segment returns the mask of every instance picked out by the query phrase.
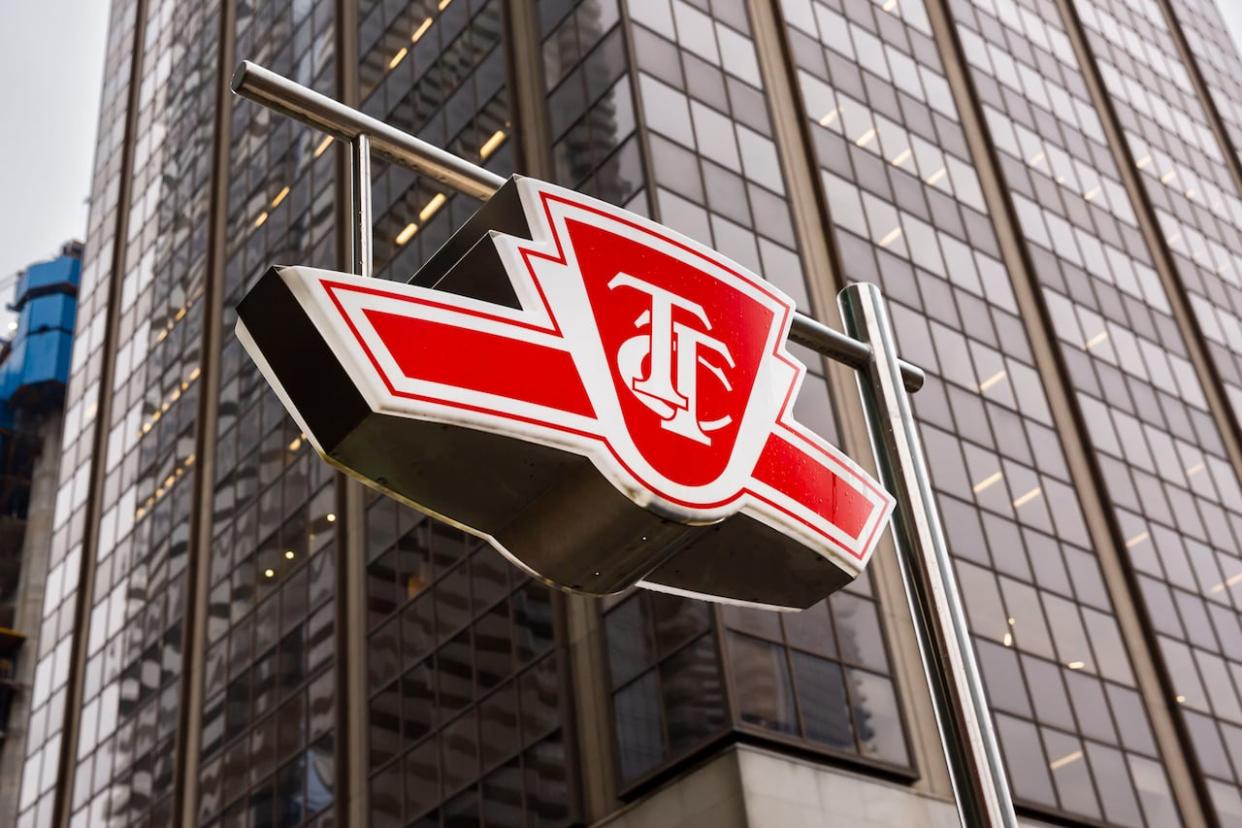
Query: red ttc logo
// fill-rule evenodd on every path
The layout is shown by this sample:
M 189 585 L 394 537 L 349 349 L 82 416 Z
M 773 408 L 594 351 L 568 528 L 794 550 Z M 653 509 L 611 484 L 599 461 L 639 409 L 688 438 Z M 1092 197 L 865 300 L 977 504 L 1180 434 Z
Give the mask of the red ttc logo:
M 501 262 L 515 301 L 503 304 L 448 291 L 319 272 L 278 274 L 371 410 L 381 415 L 480 431 L 579 455 L 634 504 L 666 521 L 692 525 L 716 524 L 739 513 L 814 552 L 813 559 L 856 574 L 867 561 L 892 506 L 891 497 L 845 455 L 797 422 L 792 411 L 806 369 L 785 349 L 794 303 L 770 283 L 698 243 L 632 213 L 539 181 L 516 178 L 512 186 L 531 238 L 492 232 L 476 243 L 496 256 L 469 261 Z M 262 360 L 258 344 L 246 346 Z M 291 373 L 304 368 L 290 358 Z

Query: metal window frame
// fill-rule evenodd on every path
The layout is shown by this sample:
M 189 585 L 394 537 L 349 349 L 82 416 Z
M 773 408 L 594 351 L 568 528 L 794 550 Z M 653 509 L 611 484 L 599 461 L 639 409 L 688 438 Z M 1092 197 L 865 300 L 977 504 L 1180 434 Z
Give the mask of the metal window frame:
M 872 445 L 884 485 L 898 499 L 893 524 L 898 558 L 960 818 L 963 825 L 1017 826 L 1011 795 L 972 644 L 909 395 L 923 387 L 925 372 L 897 356 L 896 339 L 878 286 L 859 282 L 843 289 L 837 298 L 848 333 L 841 333 L 801 313 L 795 315 L 788 338 L 855 370 Z M 505 183 L 503 177 L 249 61 L 241 61 L 230 84 L 235 93 L 343 141 L 350 151 L 352 270 L 359 275 L 370 276 L 372 231 L 370 160 L 372 152 L 423 174 L 452 190 L 484 200 Z

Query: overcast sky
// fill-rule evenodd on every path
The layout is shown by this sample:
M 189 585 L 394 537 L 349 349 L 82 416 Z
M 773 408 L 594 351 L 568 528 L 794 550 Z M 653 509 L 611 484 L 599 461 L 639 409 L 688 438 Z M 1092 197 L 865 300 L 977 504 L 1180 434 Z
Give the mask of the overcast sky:
M 1242 0 L 1216 0 L 1217 4 L 1226 20 L 1227 24 L 1231 29 L 1235 43 L 1242 43 Z
M 109 0 L 0 0 L 0 135 L 0 287 L 0 323 L 9 317 L 2 307 L 12 300 L 10 276 L 30 263 L 52 256 L 66 239 L 84 237 L 98 111 Z
M 53 255 L 65 239 L 84 237 L 98 109 L 109 0 L 0 0 L 0 78 L 0 157 L 0 286 L 10 275 L 30 263 Z M 1242 42 L 1242 0 L 1217 0 L 1237 41 Z M 0 287 L 0 307 L 11 299 L 8 287 Z M 6 317 L 0 308 L 0 323 Z

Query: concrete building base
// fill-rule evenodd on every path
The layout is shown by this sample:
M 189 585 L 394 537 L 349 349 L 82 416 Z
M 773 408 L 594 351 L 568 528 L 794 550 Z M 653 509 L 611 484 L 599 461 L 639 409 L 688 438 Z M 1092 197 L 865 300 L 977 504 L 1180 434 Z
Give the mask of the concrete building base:
M 956 828 L 959 824 L 954 803 L 926 795 L 902 785 L 748 745 L 735 745 L 621 810 L 595 824 L 609 828 L 821 828 L 825 826 L 848 826 L 852 828 Z M 1043 823 L 1021 820 L 1022 825 L 1037 826 Z
M 929 828 L 956 828 L 958 821 L 953 803 L 920 794 L 908 787 L 748 745 L 734 745 L 702 765 L 599 823 L 610 828 L 789 828 L 847 825 L 853 828 L 908 828 L 925 825 Z

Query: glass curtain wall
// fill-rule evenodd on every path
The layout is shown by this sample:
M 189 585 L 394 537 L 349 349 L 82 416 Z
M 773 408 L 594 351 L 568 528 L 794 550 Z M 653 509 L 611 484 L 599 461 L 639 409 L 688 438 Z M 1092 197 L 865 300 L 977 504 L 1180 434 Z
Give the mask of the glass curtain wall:
M 972 161 L 922 0 L 878 4 L 783 0 L 787 29 L 821 181 L 847 278 L 880 282 L 888 296 L 901 351 L 921 354 L 930 379 L 914 402 L 988 693 L 1016 799 L 1043 810 L 1122 824 L 1164 825 L 1176 813 L 1077 496 Z M 962 28 L 967 49 L 977 48 L 973 30 Z
M 94 442 L 103 390 L 103 348 L 112 286 L 133 55 L 136 32 L 137 0 L 120 0 L 112 4 L 106 43 L 97 143 L 91 183 L 91 200 L 83 261 L 74 344 L 67 387 L 61 463 L 53 523 L 53 533 L 39 637 L 24 766 L 19 798 L 18 826 L 26 828 L 49 823 L 53 815 L 75 627 L 89 495 L 94 466 Z M 106 799 L 101 795 L 91 811 L 103 817 Z M 85 781 L 87 799 L 104 789 Z
M 1121 124 L 1129 154 L 1122 151 L 1121 163 L 1134 164 L 1152 207 L 1216 369 L 1222 378 L 1235 421 L 1242 413 L 1242 206 L 1240 192 L 1167 26 L 1167 19 L 1155 0 L 1108 1 L 1078 0 L 1075 6 Z M 1131 464 L 1144 467 L 1153 482 L 1139 488 L 1148 522 L 1176 534 L 1195 574 L 1181 572 L 1162 554 L 1139 565 L 1143 592 L 1176 695 L 1176 701 L 1220 819 L 1225 823 L 1242 820 L 1242 700 L 1237 683 L 1242 677 L 1242 629 L 1237 612 L 1242 606 L 1242 591 L 1234 587 L 1242 578 L 1242 496 L 1236 470 L 1225 462 L 1217 433 L 1175 435 L 1174 441 L 1147 438 L 1146 445 L 1125 443 Z M 1237 64 L 1236 49 L 1225 50 Z
M 234 336 L 237 303 L 273 262 L 333 268 L 337 265 L 334 156 L 331 139 L 248 101 L 232 97 L 228 151 L 226 229 L 218 409 L 211 542 L 198 819 L 201 825 L 331 825 L 336 768 L 336 486 L 334 473 L 314 453 Z M 324 93 L 336 96 L 334 0 L 289 3 L 278 0 L 236 0 L 233 32 L 236 60 L 249 59 Z
M 392 3 L 363 0 L 359 6 L 358 52 L 361 108 L 370 115 L 506 177 L 514 171 L 514 136 L 506 69 L 507 51 L 504 41 L 504 4 L 498 0 L 420 0 Z M 480 204 L 470 196 L 461 196 L 410 170 L 373 158 L 374 269 L 381 277 L 405 282 Z
M 1237 322 L 1242 300 L 1242 200 L 1223 151 L 1208 124 L 1208 117 L 1179 54 L 1163 13 L 1155 0 L 1135 0 L 1129 3 L 1076 1 L 1075 6 L 1120 121 L 1129 151 L 1122 163 L 1133 163 L 1157 217 L 1159 229 L 1175 259 L 1180 281 L 1187 295 L 1236 416 L 1242 416 L 1242 329 Z M 1221 61 L 1231 56 L 1237 64 L 1236 48 L 1216 51 Z
M 1242 58 L 1219 9 L 1218 0 L 1172 0 L 1169 4 L 1176 22 L 1187 41 L 1191 54 L 1206 83 L 1215 108 L 1222 121 L 1237 163 L 1242 164 L 1242 101 Z
M 647 211 L 640 145 L 631 86 L 626 40 L 616 1 L 576 2 L 572 0 L 540 0 L 538 7 L 544 88 L 547 102 L 548 127 L 556 182 L 646 215 Z
M 560 605 L 550 589 L 533 581 L 482 541 L 374 494 L 368 496 L 366 523 L 368 625 L 369 751 L 372 825 L 566 825 L 578 816 L 574 751 L 568 730 L 568 681 L 563 652 L 557 648 Z M 515 171 L 515 137 L 509 90 L 506 8 L 502 0 L 450 0 L 386 3 L 364 0 L 359 7 L 358 51 L 362 110 L 505 177 Z M 405 168 L 373 161 L 374 246 L 376 274 L 403 282 L 476 210 L 479 204 Z
M 1212 548 L 1208 532 L 1230 532 L 1228 510 L 1240 492 L 1164 289 L 1147 248 L 1057 6 L 1047 1 L 1020 8 L 1011 2 L 980 0 L 956 9 L 958 27 L 1028 249 L 1103 479 L 1106 501 L 1123 539 L 1122 559 L 1136 571 L 1142 602 L 1158 631 L 1165 665 L 1178 682 L 1198 675 L 1177 607 L 1190 611 L 1195 634 L 1225 620 L 1237 629 L 1232 612 L 1217 604 L 1217 621 L 1208 621 L 1214 610 L 1197 596 L 1225 578 L 1218 570 L 1228 559 Z M 1133 753 L 1126 757 L 1148 820 L 1167 799 L 1163 774 Z M 1172 700 L 1184 711 L 1190 694 Z M 1122 740 L 1134 738 L 1129 726 L 1119 730 Z
M 111 418 L 103 459 L 105 469 L 89 615 L 85 618 L 88 641 L 74 782 L 74 819 L 85 826 L 102 814 L 104 820 L 171 821 L 173 772 L 179 717 L 191 499 L 202 340 L 218 53 L 218 4 L 149 0 L 142 7 L 139 87 L 127 216 L 111 392 Z

